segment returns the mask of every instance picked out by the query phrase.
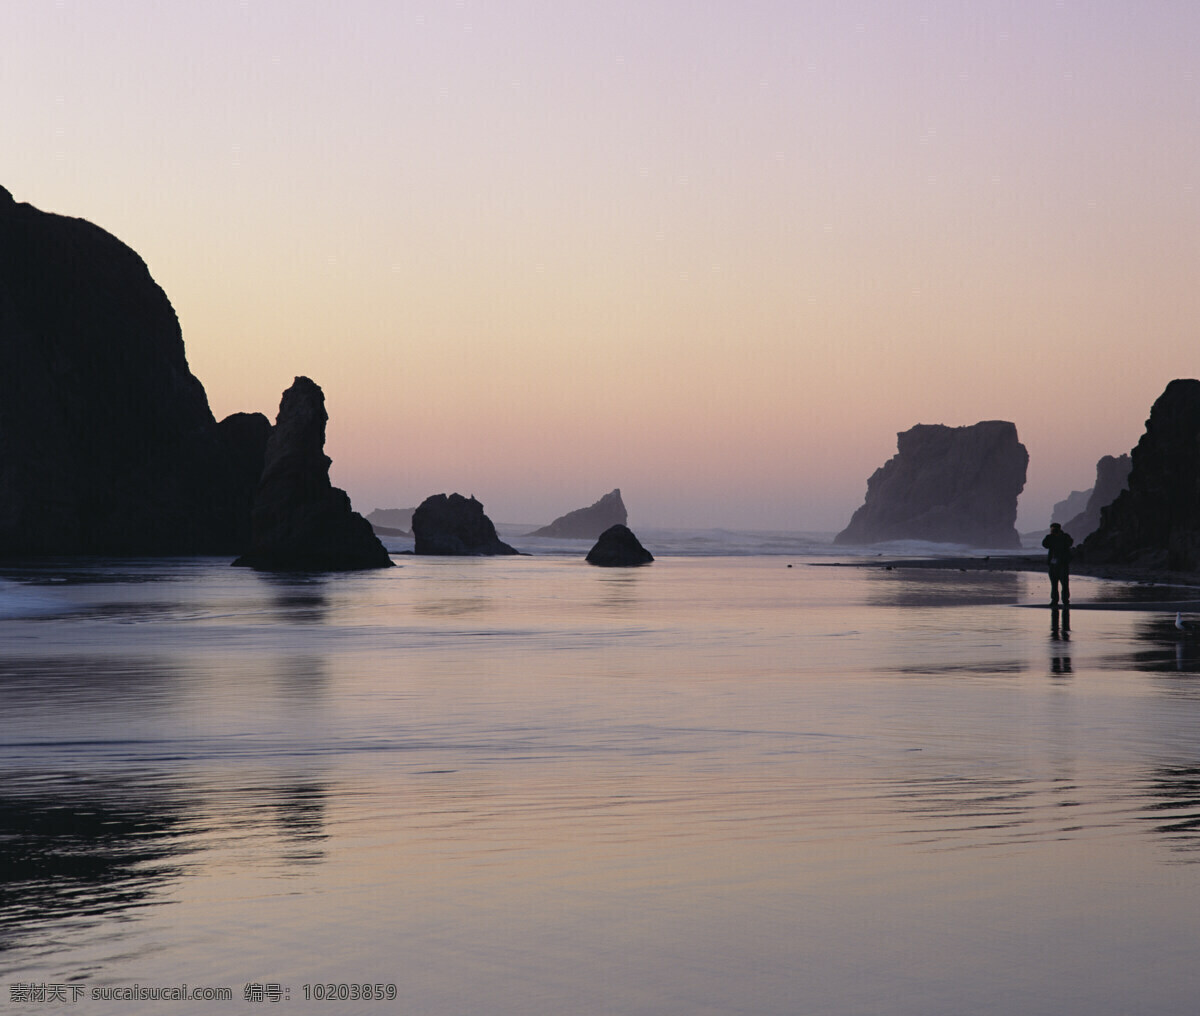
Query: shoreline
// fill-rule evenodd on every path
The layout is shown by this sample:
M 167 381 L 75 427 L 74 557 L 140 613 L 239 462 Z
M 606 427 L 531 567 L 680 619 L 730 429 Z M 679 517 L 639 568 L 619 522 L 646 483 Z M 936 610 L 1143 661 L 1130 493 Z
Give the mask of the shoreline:
M 1071 603 L 1069 609 L 1200 611 L 1200 574 L 1166 571 L 1136 565 L 1094 564 L 1077 561 L 1071 564 L 1071 576 L 1095 578 L 1134 587 L 1143 593 L 1153 590 L 1158 593 L 1174 590 L 1184 595 L 1154 599 L 1129 596 L 1121 599 Z M 917 570 L 936 570 L 962 572 L 1029 572 L 1046 576 L 1047 567 L 1044 555 L 1015 555 L 954 556 L 927 558 L 880 557 L 829 562 L 810 562 L 813 567 L 871 568 L 892 571 Z M 1019 605 L 1046 609 L 1046 603 Z

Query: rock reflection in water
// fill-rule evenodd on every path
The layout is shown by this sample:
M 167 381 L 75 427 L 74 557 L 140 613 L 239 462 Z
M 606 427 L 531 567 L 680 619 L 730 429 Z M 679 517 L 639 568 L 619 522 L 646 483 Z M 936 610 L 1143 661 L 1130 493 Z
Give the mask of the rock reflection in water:
M 284 620 L 293 623 L 319 625 L 329 622 L 330 604 L 326 588 L 329 577 L 324 575 L 310 575 L 282 572 L 257 572 L 256 576 L 269 587 L 273 607 L 278 610 Z
M 1146 647 L 1135 651 L 1125 662 L 1131 669 L 1146 672 L 1175 672 L 1191 674 L 1200 673 L 1200 630 L 1180 630 L 1175 627 L 1175 613 L 1161 614 L 1156 612 L 1146 614 L 1138 623 L 1134 631 L 1136 637 Z
M 601 592 L 599 606 L 606 608 L 626 608 L 639 603 L 638 584 L 643 577 L 637 569 L 616 569 L 599 577 Z
M 63 934 L 83 932 L 133 915 L 143 908 L 173 903 L 173 889 L 206 863 L 230 863 L 289 874 L 325 860 L 327 787 L 318 780 L 301 776 L 235 789 L 210 787 L 148 773 L 142 777 L 88 777 L 76 773 L 8 772 L 0 802 L 0 949 L 60 947 Z M 278 847 L 264 850 L 270 838 L 273 833 Z
M 1163 766 L 1156 770 L 1149 779 L 1146 792 L 1151 801 L 1146 807 L 1146 815 L 1156 832 L 1166 839 L 1172 851 L 1177 852 L 1181 861 L 1200 862 L 1200 767 L 1193 765 Z
M 270 806 L 275 825 L 287 848 L 283 856 L 284 860 L 298 864 L 311 864 L 324 860 L 325 852 L 321 844 L 328 839 L 325 824 L 327 790 L 323 785 L 313 782 L 304 782 L 279 789 Z
M 56 923 L 69 918 L 73 924 L 110 917 L 114 914 L 159 901 L 164 887 L 179 876 L 187 829 L 185 810 L 173 793 L 153 790 L 137 782 L 30 773 L 7 774 L 0 802 L 0 933 L 7 948 L 17 936 L 53 935 Z

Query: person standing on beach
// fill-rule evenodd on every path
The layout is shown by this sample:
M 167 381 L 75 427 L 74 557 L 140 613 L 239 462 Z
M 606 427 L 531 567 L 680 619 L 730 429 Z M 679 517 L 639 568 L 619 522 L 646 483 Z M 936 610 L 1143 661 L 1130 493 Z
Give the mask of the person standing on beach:
M 1042 542 L 1042 546 L 1048 550 L 1047 562 L 1051 587 L 1051 606 L 1057 606 L 1059 602 L 1059 588 L 1061 583 L 1062 602 L 1063 606 L 1069 606 L 1069 571 L 1070 555 L 1073 544 L 1073 538 L 1061 528 L 1061 523 L 1053 522 L 1049 532 Z

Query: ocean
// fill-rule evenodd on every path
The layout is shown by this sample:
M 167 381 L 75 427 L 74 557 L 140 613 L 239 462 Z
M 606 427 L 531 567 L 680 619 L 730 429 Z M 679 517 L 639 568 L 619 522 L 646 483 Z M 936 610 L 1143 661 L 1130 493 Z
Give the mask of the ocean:
M 846 556 L 819 534 L 645 531 L 638 534 L 658 559 L 643 569 L 595 569 L 582 562 L 587 543 L 509 539 L 530 556 L 483 559 L 397 558 L 394 570 L 319 576 L 258 574 L 215 559 L 60 561 L 0 568 L 0 879 L 0 983 L 6 1012 L 310 1012 L 418 1014 L 732 1016 L 1186 1013 L 1200 999 L 1200 633 L 1177 630 L 1173 613 L 1084 609 L 1137 591 L 1075 577 L 1071 616 L 1050 613 L 1044 575 L 826 566 Z

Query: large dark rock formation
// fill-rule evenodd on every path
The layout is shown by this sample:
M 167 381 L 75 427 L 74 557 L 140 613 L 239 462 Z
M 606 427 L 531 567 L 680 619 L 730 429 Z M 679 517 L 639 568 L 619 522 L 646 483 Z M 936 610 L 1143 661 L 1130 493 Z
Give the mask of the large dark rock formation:
M 136 253 L 107 232 L 84 220 L 49 214 L 14 199 L 0 187 L 0 556 L 67 554 L 149 555 L 238 552 L 249 536 L 249 513 L 269 425 L 264 417 L 238 415 L 217 425 L 201 385 L 188 368 L 179 324 L 171 304 Z
M 1090 563 L 1122 563 L 1178 571 L 1200 571 L 1200 381 L 1192 379 L 1173 380 L 1152 406 L 1144 434 L 1132 452 L 1126 489 L 1108 506 L 1101 509 L 1099 529 L 1085 541 L 1081 556 Z
M 1067 498 L 1055 503 L 1051 513 L 1050 522 L 1066 523 L 1085 511 L 1094 489 L 1090 488 L 1082 491 L 1072 491 Z
M 863 544 L 902 539 L 916 539 L 1002 549 L 1021 547 L 1015 525 L 1017 498 L 1024 486 L 1029 454 L 1018 439 L 1015 425 L 1006 421 L 984 421 L 971 426 L 954 428 L 942 425 L 918 425 L 898 435 L 898 453 L 869 478 L 865 503 L 855 512 L 848 526 L 834 539 L 837 544 Z
M 627 521 L 627 512 L 622 500 L 620 490 L 615 489 L 590 506 L 572 511 L 556 519 L 552 523 L 529 534 L 536 537 L 573 538 L 594 540 L 607 529 L 614 525 L 625 525 Z
M 1072 517 L 1058 520 L 1077 543 L 1082 541 L 1100 526 L 1101 510 L 1114 501 L 1125 488 L 1131 467 L 1131 459 L 1127 453 L 1118 457 L 1104 456 L 1098 461 L 1096 482 L 1084 509 Z
M 633 532 L 624 525 L 618 524 L 611 527 L 602 533 L 596 543 L 586 556 L 587 563 L 599 566 L 614 567 L 622 567 L 643 565 L 653 561 L 653 555 L 644 548 Z
M 265 463 L 254 501 L 250 550 L 233 563 L 267 570 L 311 570 L 328 571 L 391 567 L 393 562 L 365 519 L 353 511 L 347 493 L 332 486 L 328 473 L 331 461 L 323 452 L 327 418 L 322 390 L 307 377 L 297 377 L 282 397 L 276 423 L 267 442 Z
M 433 495 L 425 499 L 412 515 L 412 531 L 415 539 L 414 553 L 419 555 L 466 556 L 488 556 L 518 554 L 519 552 L 499 539 L 494 525 L 484 512 L 482 504 L 473 497 L 465 498 L 458 493 Z

